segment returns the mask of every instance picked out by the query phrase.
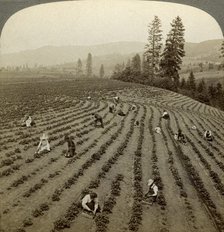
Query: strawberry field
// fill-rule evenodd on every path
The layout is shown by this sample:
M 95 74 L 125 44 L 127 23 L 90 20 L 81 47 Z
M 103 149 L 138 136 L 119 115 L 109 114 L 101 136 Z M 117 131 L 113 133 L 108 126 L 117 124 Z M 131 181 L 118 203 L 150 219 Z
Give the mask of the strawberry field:
M 121 232 L 126 231 L 181 232 L 196 231 L 207 232 L 224 231 L 224 113 L 212 107 L 202 104 L 182 95 L 164 90 L 155 88 L 109 80 L 58 80 L 32 81 L 26 80 L 14 82 L 2 80 L 0 87 L 0 193 L 0 232 L 55 232 L 59 231 L 72 232 Z M 98 193 L 99 201 L 102 211 L 94 218 L 83 213 L 79 205 L 82 196 L 90 190 Z M 157 203 L 152 205 L 147 204 L 142 201 L 147 190 L 147 182 L 150 178 L 154 179 L 159 189 Z M 48 132 L 51 151 L 45 154 L 35 154 L 39 139 L 43 132 Z M 74 136 L 77 154 L 71 158 L 65 158 L 67 146 L 64 140 L 65 133 Z M 118 106 L 127 114 L 123 117 L 109 112 L 108 107 L 114 96 L 119 96 L 121 100 Z M 21 127 L 21 119 L 26 114 L 30 114 L 35 120 L 37 126 L 28 128 Z M 174 140 L 174 135 L 180 127 L 187 138 L 187 146 Z M 104 128 L 94 126 L 93 113 L 97 113 L 103 117 L 104 123 Z M 215 138 L 213 142 L 206 141 L 203 136 L 205 130 L 211 130 Z M 160 119 L 164 109 L 170 114 L 170 120 Z M 161 127 L 162 133 L 157 135 L 153 129 L 157 126 Z M 130 109 L 134 103 L 137 107 L 136 112 Z M 139 120 L 139 126 L 135 125 L 135 120 Z M 191 129 L 194 124 L 198 129 Z

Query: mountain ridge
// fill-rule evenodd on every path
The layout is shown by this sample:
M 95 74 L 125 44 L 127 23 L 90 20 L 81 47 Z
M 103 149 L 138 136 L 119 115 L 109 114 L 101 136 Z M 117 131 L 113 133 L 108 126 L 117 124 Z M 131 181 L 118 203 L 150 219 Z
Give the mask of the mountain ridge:
M 76 63 L 79 58 L 85 63 L 88 53 L 91 53 L 93 57 L 93 64 L 98 65 L 99 62 L 105 63 L 106 67 L 110 66 L 114 66 L 116 63 L 125 62 L 132 57 L 135 53 L 143 54 L 145 43 L 136 41 L 121 41 L 119 42 L 115 42 L 84 46 L 86 45 L 77 45 L 55 46 L 49 45 L 38 48 L 15 53 L 3 54 L 1 56 L 1 66 L 17 66 L 26 65 L 31 66 L 38 65 L 49 66 L 62 65 L 68 63 Z M 185 45 L 186 56 L 184 58 L 184 63 L 197 62 L 219 62 L 219 51 L 221 47 L 222 39 L 203 41 L 199 43 L 186 42 Z

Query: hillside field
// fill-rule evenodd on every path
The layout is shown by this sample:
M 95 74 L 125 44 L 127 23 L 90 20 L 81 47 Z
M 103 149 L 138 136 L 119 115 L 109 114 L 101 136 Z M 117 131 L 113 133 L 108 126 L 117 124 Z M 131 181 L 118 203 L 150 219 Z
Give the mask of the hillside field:
M 127 232 L 132 231 L 149 232 L 219 232 L 224 230 L 224 112 L 173 92 L 152 87 L 109 80 L 94 79 L 78 80 L 69 79 L 65 80 L 55 79 L 16 78 L 12 80 L 2 79 L 0 86 L 0 206 L 0 232 L 54 232 L 58 231 L 71 232 Z M 102 210 L 95 218 L 82 212 L 79 203 L 84 193 L 90 191 L 97 192 Z M 144 195 L 147 190 L 147 182 L 149 178 L 154 178 L 159 189 L 157 203 L 150 205 Z M 39 139 L 43 132 L 48 133 L 52 150 L 48 153 L 40 155 L 35 154 Z M 67 146 L 64 140 L 64 134 L 73 134 L 77 153 L 73 158 L 65 158 Z M 116 94 L 120 97 L 119 107 L 127 114 L 123 117 L 108 112 L 108 106 Z M 35 120 L 36 126 L 29 128 L 20 127 L 21 120 L 25 114 L 30 114 Z M 173 137 L 180 127 L 187 138 L 187 145 L 176 142 Z M 102 116 L 104 121 L 104 128 L 95 127 L 92 114 L 96 112 Z M 203 139 L 203 132 L 208 129 L 212 131 L 215 138 L 213 142 L 208 142 Z M 170 115 L 170 120 L 165 120 L 161 118 L 163 110 L 167 110 Z M 154 130 L 155 126 L 160 126 L 163 134 L 156 134 Z M 132 103 L 137 105 L 137 112 L 131 110 Z M 198 128 L 195 130 L 190 129 L 194 124 Z M 135 126 L 136 119 L 140 122 L 139 126 Z M 90 101 L 86 98 L 91 95 Z

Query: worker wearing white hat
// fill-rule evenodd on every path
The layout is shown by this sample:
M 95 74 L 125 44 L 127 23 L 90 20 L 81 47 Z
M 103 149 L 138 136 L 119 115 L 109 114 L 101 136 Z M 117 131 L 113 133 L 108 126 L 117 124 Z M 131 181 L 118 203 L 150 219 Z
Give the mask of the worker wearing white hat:
M 158 186 L 155 184 L 153 179 L 149 179 L 147 184 L 148 186 L 148 190 L 146 194 L 144 195 L 147 196 L 147 194 L 150 198 L 151 197 L 153 198 L 152 203 L 156 202 L 156 201 L 158 194 Z M 150 192 L 153 194 L 150 195 L 148 195 Z
M 171 118 L 170 117 L 167 111 L 164 110 L 162 116 L 162 118 L 167 119 Z
M 43 134 L 40 138 L 40 140 L 36 153 L 40 154 L 40 153 L 44 151 L 48 151 L 49 153 L 50 149 L 50 145 L 48 141 L 48 137 L 44 132 Z
M 119 96 L 115 96 L 114 98 L 113 96 L 114 103 L 117 105 L 118 104 L 120 100 Z

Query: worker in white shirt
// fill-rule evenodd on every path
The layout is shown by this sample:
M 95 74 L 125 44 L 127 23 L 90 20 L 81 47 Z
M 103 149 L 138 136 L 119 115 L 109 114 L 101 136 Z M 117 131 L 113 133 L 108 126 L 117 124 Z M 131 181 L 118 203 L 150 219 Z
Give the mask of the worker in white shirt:
M 156 202 L 158 194 L 158 186 L 155 184 L 153 179 L 149 179 L 148 182 L 148 190 L 146 194 L 144 195 L 147 196 L 152 197 L 152 204 Z M 152 193 L 149 195 L 147 194 Z
M 83 209 L 88 210 L 86 211 L 91 212 L 95 215 L 98 212 L 100 212 L 100 210 L 97 194 L 94 192 L 91 193 L 86 195 L 85 195 L 83 199 L 82 200 L 82 205 Z
M 161 129 L 158 125 L 156 128 L 155 126 L 155 132 L 159 134 L 161 134 Z
M 206 130 L 204 133 L 204 138 L 208 141 L 213 141 L 213 139 L 212 132 L 210 130 Z
M 44 132 L 41 138 L 40 136 L 40 141 L 38 145 L 37 150 L 35 153 L 39 154 L 43 152 L 50 152 L 51 148 L 50 150 L 50 145 L 48 139 L 48 137 Z

